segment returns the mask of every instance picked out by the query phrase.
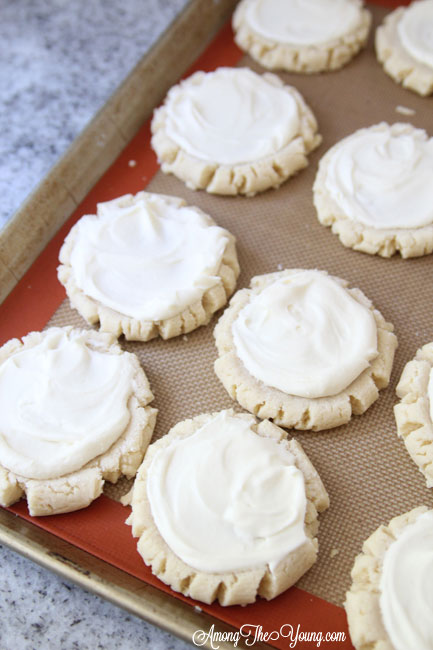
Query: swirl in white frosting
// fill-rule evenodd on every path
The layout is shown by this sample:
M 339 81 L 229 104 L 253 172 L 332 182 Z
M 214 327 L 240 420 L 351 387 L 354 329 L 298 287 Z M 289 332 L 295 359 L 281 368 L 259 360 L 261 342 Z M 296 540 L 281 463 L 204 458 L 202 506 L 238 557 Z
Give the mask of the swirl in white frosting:
M 410 7 L 406 8 L 397 25 L 398 34 L 402 44 L 406 50 L 414 59 L 427 66 L 433 69 L 433 0 L 420 0 L 412 3 Z
M 346 388 L 370 365 L 370 361 L 377 356 L 377 329 L 374 317 L 370 309 L 359 302 L 335 280 L 323 272 L 312 270 L 306 270 L 282 275 L 256 295 L 252 295 L 250 301 L 239 313 L 232 327 L 233 340 L 238 357 L 251 375 L 265 384 L 289 394 L 309 398 L 315 398 L 335 395 Z
M 189 437 L 173 441 L 169 446 L 157 452 L 148 471 L 147 488 L 153 519 L 160 533 L 173 552 L 188 565 L 200 571 L 209 572 L 234 571 L 269 564 L 272 571 L 284 557 L 307 539 L 304 530 L 306 499 L 303 474 L 295 465 L 293 456 L 285 443 L 257 435 L 251 428 L 255 421 L 253 417 L 239 418 L 223 410 Z
M 433 511 L 431 510 L 420 515 L 415 522 L 405 528 L 385 553 L 380 584 L 380 606 L 383 622 L 395 650 L 432 650 L 433 646 Z
M 358 131 L 341 141 L 327 154 L 329 163 L 325 181 L 325 186 L 330 196 L 348 218 L 377 229 L 398 228 L 417 228 L 433 223 L 433 138 L 429 139 L 425 131 L 400 123 L 390 125 L 383 123 L 372 127 Z
M 23 477 L 37 479 L 47 479 L 59 477 L 79 469 L 89 461 L 107 450 L 124 431 L 130 419 L 128 401 L 133 389 L 133 369 L 126 354 L 105 352 L 89 345 L 82 330 L 52 328 L 37 345 L 19 350 L 0 365 L 0 462 L 2 466 Z
M 209 217 L 194 207 L 185 206 L 183 200 L 154 194 L 140 193 L 134 197 L 127 195 L 113 201 L 98 204 L 98 216 L 91 215 L 83 216 L 74 229 L 75 241 L 69 258 L 77 285 L 85 294 L 120 313 L 134 318 L 157 321 L 175 316 L 202 297 L 205 291 L 220 282 L 217 274 L 227 244 L 232 237 L 227 231 L 215 225 Z
M 298 45 L 316 45 L 338 39 L 355 28 L 361 19 L 362 3 L 358 0 L 252 0 L 247 6 L 245 17 L 246 22 L 254 32 L 272 41 L 279 43 Z
M 275 153 L 291 142 L 299 133 L 300 121 L 298 105 L 291 92 L 246 68 L 221 68 L 212 73 L 198 73 L 170 90 L 165 103 L 166 111 L 166 133 L 183 150 L 189 154 L 203 160 L 229 165 L 254 161 Z

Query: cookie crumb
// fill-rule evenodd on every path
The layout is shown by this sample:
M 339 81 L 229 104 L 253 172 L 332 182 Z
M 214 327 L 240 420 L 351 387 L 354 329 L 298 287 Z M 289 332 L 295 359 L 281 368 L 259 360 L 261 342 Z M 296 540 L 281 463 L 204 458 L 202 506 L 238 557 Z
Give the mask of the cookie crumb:
M 410 116 L 415 115 L 416 111 L 414 109 L 400 105 L 398 105 L 395 107 L 395 111 L 403 115 Z
M 183 335 L 183 337 L 182 337 L 184 341 L 188 341 L 188 336 L 187 335 Z
M 333 558 L 337 555 L 339 554 L 339 549 L 333 548 L 335 549 L 332 549 L 330 553 L 330 557 Z
M 138 164 L 137 163 L 135 160 L 131 159 L 128 163 L 129 167 L 134 167 Z
M 133 488 L 132 487 L 129 491 L 120 498 L 120 502 L 123 506 L 127 506 L 131 505 L 132 501 L 133 492 Z
M 194 606 L 195 611 L 199 612 L 200 614 L 203 611 L 201 607 L 197 605 Z

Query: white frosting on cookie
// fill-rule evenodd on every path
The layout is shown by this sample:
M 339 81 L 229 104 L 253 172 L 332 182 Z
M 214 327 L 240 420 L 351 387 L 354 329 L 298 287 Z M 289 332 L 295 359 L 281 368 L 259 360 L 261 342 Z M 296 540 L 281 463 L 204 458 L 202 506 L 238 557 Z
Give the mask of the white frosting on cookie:
M 67 331 L 61 328 L 52 328 L 39 344 L 19 350 L 0 365 L 0 465 L 25 478 L 46 479 L 59 477 L 81 468 L 90 460 L 107 450 L 125 430 L 130 418 L 127 402 L 133 390 L 133 368 L 126 354 L 106 352 L 88 344 L 84 332 L 77 330 Z
M 298 105 L 291 92 L 246 68 L 221 68 L 212 73 L 198 73 L 170 90 L 165 103 L 166 113 L 166 134 L 185 152 L 202 160 L 229 165 L 255 161 L 279 151 L 299 135 L 300 119 Z
M 377 229 L 421 227 L 433 223 L 433 138 L 429 139 L 425 131 L 421 129 L 414 129 L 411 125 L 398 123 L 391 125 L 383 123 L 372 127 L 358 131 L 338 143 L 328 154 L 328 164 L 325 186 L 330 196 L 348 218 Z
M 215 225 L 209 217 L 194 207 L 185 206 L 181 200 L 153 194 L 138 193 L 135 197 L 127 195 L 118 199 L 98 205 L 98 216 L 91 215 L 83 216 L 74 229 L 75 239 L 70 260 L 77 286 L 88 296 L 124 315 L 138 319 L 157 321 L 175 316 L 201 298 L 206 290 L 218 284 L 219 279 L 217 275 L 226 246 L 232 236 L 225 230 Z
M 349 386 L 377 355 L 377 326 L 371 310 L 357 301 L 351 294 L 334 279 L 321 271 L 307 270 L 280 277 L 257 294 L 252 294 L 250 301 L 240 312 L 232 327 L 233 340 L 238 357 L 251 375 L 266 385 L 280 390 L 290 395 L 313 398 L 335 395 Z
M 433 511 L 430 510 L 419 516 L 415 522 L 405 528 L 385 553 L 380 584 L 380 606 L 383 622 L 395 650 L 432 650 L 433 645 Z
M 255 421 L 254 417 L 239 418 L 223 410 L 189 437 L 177 440 L 157 452 L 150 466 L 147 479 L 147 488 L 153 519 L 160 533 L 172 551 L 189 566 L 204 572 L 228 572 L 269 564 L 272 571 L 283 558 L 307 539 L 304 529 L 306 498 L 303 474 L 295 465 L 294 458 L 284 443 L 259 436 L 251 428 Z
M 304 46 L 320 44 L 340 38 L 355 28 L 361 20 L 362 3 L 358 0 L 253 0 L 248 4 L 245 14 L 245 20 L 247 25 L 258 34 L 274 42 Z
M 406 9 L 402 15 L 397 25 L 398 34 L 402 45 L 413 58 L 421 63 L 433 68 L 433 0 L 419 0 Z

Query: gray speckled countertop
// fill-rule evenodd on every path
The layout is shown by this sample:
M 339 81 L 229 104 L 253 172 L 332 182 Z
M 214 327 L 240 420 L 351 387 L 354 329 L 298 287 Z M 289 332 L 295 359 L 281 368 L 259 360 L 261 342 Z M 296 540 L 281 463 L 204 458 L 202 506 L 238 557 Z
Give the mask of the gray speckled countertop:
M 0 650 L 186 650 L 195 646 L 184 642 L 88 592 L 64 580 L 4 547 L 0 547 L 1 576 L 0 581 Z
M 186 4 L 186 0 L 52 0 L 3 0 L 0 5 L 0 41 L 3 45 L 0 63 L 0 136 L 0 228 L 6 222 L 94 115 L 151 45 Z M 58 577 L 8 549 L 0 546 L 0 650 L 78 650 L 149 648 L 153 650 L 185 650 L 191 646 Z
M 110 96 L 139 60 L 175 17 L 187 5 L 187 0 L 48 0 L 3 0 L 0 4 L 0 41 L 3 45 L 0 60 L 0 95 L 2 100 L 0 110 L 0 228 L 6 222 Z

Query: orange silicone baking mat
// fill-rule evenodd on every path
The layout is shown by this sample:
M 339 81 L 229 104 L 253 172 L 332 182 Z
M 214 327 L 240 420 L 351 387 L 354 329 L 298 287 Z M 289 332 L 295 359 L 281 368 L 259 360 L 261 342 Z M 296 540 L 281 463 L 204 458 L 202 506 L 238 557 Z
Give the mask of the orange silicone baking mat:
M 348 632 L 342 605 L 350 580 L 350 569 L 364 539 L 381 523 L 420 504 L 432 505 L 432 496 L 396 434 L 392 410 L 395 400 L 395 386 L 403 367 L 420 345 L 433 339 L 430 313 L 432 301 L 431 256 L 404 261 L 397 256 L 389 260 L 345 249 L 331 232 L 318 223 L 312 201 L 312 187 L 319 159 L 331 145 L 358 128 L 380 122 L 409 121 L 433 134 L 432 100 L 404 90 L 386 76 L 374 56 L 373 32 L 388 10 L 371 6 L 375 22 L 368 47 L 340 72 L 308 76 L 279 73 L 282 79 L 298 88 L 315 113 L 324 141 L 310 157 L 310 166 L 279 188 L 251 198 L 214 196 L 188 190 L 182 182 L 161 173 L 150 147 L 149 123 L 143 127 L 62 228 L 0 308 L 0 343 L 49 324 L 87 326 L 69 306 L 56 275 L 58 250 L 72 224 L 84 213 L 95 213 L 96 203 L 143 189 L 179 196 L 202 208 L 237 237 L 241 274 L 237 287 L 247 287 L 252 276 L 288 267 L 325 269 L 361 288 L 389 322 L 394 324 L 399 343 L 390 385 L 367 413 L 334 430 L 319 432 L 291 432 L 301 443 L 323 479 L 331 498 L 331 508 L 320 517 L 319 558 L 313 568 L 290 590 L 270 603 L 262 601 L 247 607 L 202 606 L 205 611 L 233 625 L 262 625 L 265 631 L 273 632 L 288 624 L 307 632 Z M 155 438 L 165 434 L 177 421 L 200 413 L 234 406 L 212 371 L 216 353 L 212 333 L 218 314 L 207 327 L 169 341 L 156 340 L 146 343 L 121 342 L 122 346 L 138 355 L 156 396 L 154 404 L 159 410 Z M 86 511 L 32 520 L 23 501 L 10 510 L 129 573 L 194 605 L 159 582 L 142 563 L 128 528 L 124 523 L 129 511 L 116 501 L 116 490 L 110 489 Z M 247 65 L 260 72 L 260 67 L 236 48 L 229 25 L 224 28 L 193 68 L 207 70 L 223 65 Z M 290 647 L 286 636 L 267 640 L 277 648 Z M 351 648 L 350 641 L 322 643 L 320 647 Z M 407 118 L 395 110 L 402 105 L 416 112 Z M 317 647 L 315 642 L 298 642 L 297 648 Z

